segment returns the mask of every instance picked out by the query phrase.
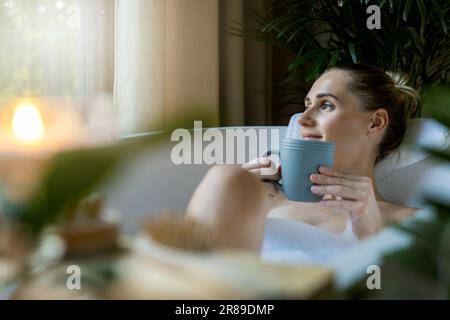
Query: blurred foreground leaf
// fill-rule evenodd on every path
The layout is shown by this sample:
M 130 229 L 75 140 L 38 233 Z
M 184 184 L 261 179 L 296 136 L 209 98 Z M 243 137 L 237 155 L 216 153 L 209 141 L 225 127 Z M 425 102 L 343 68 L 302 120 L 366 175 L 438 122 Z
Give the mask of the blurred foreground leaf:
M 447 127 L 450 127 L 450 87 L 437 87 L 429 89 L 425 92 L 423 99 L 424 101 L 423 112 L 424 110 L 424 117 L 429 117 L 434 119 L 438 121 Z
M 207 113 L 190 113 L 170 122 L 164 129 L 155 134 L 124 140 L 113 145 L 88 149 L 74 150 L 58 154 L 51 160 L 46 174 L 37 187 L 32 197 L 26 203 L 5 203 L 5 210 L 8 216 L 21 222 L 35 234 L 39 233 L 45 226 L 60 217 L 63 212 L 75 206 L 84 197 L 88 195 L 108 180 L 118 165 L 131 158 L 141 151 L 156 147 L 165 142 L 169 141 L 171 132 L 178 128 L 193 128 L 193 121 L 203 121 L 203 127 L 209 127 L 216 124 Z

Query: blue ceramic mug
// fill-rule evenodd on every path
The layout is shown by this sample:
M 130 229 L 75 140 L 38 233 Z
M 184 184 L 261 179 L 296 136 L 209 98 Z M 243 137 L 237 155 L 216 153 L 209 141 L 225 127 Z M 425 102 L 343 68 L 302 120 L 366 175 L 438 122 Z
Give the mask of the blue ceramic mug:
M 335 142 L 290 139 L 285 139 L 281 142 L 280 151 L 269 151 L 270 154 L 278 154 L 280 158 L 282 170 L 281 175 L 281 180 L 282 184 L 276 183 L 277 188 L 284 193 L 288 200 L 306 202 L 317 202 L 323 198 L 316 195 L 311 192 L 311 187 L 313 184 L 310 179 L 310 175 L 318 172 L 319 166 L 324 165 L 329 167 L 333 166 L 335 154 Z

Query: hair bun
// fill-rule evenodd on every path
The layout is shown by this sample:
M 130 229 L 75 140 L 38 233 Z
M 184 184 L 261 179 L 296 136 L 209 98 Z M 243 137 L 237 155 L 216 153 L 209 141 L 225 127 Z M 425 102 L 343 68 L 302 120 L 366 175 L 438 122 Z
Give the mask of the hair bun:
M 398 87 L 407 86 L 409 81 L 409 77 L 405 73 L 397 72 L 393 72 L 389 71 L 387 72 L 386 72 L 394 82 L 397 88 Z
M 415 117 L 418 109 L 420 97 L 419 93 L 413 87 L 409 86 L 409 76 L 404 73 L 399 72 L 395 72 L 387 71 L 387 75 L 392 79 L 397 90 L 402 99 L 404 108 L 406 108 L 408 112 L 408 117 L 411 118 Z

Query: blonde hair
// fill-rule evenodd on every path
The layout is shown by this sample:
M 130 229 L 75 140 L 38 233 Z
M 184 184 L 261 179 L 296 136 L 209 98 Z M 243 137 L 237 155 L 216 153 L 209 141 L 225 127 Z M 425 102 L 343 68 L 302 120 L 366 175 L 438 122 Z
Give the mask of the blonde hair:
M 407 84 L 409 84 L 409 77 L 406 73 L 387 71 L 386 74 L 394 81 L 395 87 L 398 91 L 400 95 L 403 102 L 403 106 L 408 112 L 408 118 L 412 118 L 416 111 L 419 106 L 420 96 L 417 90 Z

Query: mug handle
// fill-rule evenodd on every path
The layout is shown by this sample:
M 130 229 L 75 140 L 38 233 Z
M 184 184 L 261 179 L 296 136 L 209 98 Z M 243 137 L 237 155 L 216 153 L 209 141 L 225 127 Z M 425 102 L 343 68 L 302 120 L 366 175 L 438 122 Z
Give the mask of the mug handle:
M 268 157 L 273 154 L 276 154 L 280 159 L 280 151 L 278 150 L 269 150 L 264 153 L 263 152 L 263 157 Z M 284 193 L 284 189 L 282 184 L 277 181 L 270 181 L 270 183 L 272 183 L 277 190 L 283 193 Z

